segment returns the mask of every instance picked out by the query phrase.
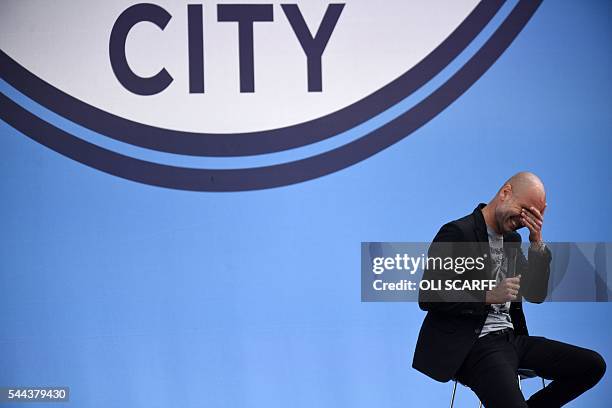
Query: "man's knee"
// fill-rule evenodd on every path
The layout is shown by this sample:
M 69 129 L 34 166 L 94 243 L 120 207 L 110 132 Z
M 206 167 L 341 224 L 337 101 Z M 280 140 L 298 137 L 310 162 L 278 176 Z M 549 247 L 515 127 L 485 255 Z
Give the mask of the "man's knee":
M 594 351 L 591 351 L 591 355 L 590 359 L 592 368 L 591 371 L 596 384 L 602 377 L 605 373 L 606 369 L 606 363 L 602 356 L 598 353 Z
M 604 374 L 606 370 L 606 363 L 602 356 L 598 352 L 591 350 L 585 349 L 581 356 L 582 363 L 584 368 L 582 375 L 589 382 L 591 386 L 597 384 Z

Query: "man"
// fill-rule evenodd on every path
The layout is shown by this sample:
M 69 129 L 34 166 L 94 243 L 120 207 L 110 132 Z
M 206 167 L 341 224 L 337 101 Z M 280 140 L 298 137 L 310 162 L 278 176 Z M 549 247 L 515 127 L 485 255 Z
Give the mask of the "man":
M 531 302 L 541 303 L 546 296 L 551 253 L 542 239 L 543 216 L 546 206 L 545 186 L 535 174 L 523 172 L 511 177 L 488 204 L 480 204 L 472 214 L 444 225 L 434 239 L 429 255 L 449 244 L 454 256 L 482 257 L 486 260 L 484 269 L 463 274 L 462 279 L 497 280 L 495 288 L 487 291 L 469 290 L 460 294 L 419 292 L 419 305 L 427 314 L 422 325 L 414 354 L 413 367 L 436 380 L 445 382 L 453 378 L 471 388 L 486 407 L 559 407 L 574 399 L 595 385 L 603 376 L 606 366 L 602 357 L 594 351 L 528 334 L 521 302 L 523 298 Z M 517 368 L 530 369 L 552 382 L 525 401 L 517 381 Z M 528 228 L 530 244 L 527 260 L 520 248 L 521 236 L 515 231 L 522 227 Z M 451 279 L 444 271 L 427 269 L 423 279 Z M 507 257 L 512 247 L 518 249 L 515 258 Z M 512 265 L 515 269 L 514 275 L 510 270 Z

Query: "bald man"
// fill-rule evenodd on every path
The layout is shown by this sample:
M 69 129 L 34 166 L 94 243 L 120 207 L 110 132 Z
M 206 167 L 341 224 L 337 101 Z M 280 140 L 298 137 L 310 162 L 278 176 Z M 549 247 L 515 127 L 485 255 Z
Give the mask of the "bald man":
M 423 279 L 495 280 L 497 284 L 492 290 L 440 291 L 419 291 L 419 305 L 427 313 L 421 328 L 414 355 L 413 367 L 436 380 L 445 382 L 454 379 L 471 388 L 487 408 L 559 407 L 574 399 L 595 385 L 602 377 L 606 368 L 603 358 L 594 351 L 541 337 L 529 335 L 522 307 L 522 299 L 535 303 L 542 303 L 546 296 L 552 255 L 542 236 L 546 199 L 545 189 L 541 180 L 533 173 L 521 172 L 507 180 L 488 204 L 481 203 L 471 214 L 442 226 L 433 241 L 428 256 L 481 257 L 485 260 L 485 267 L 460 274 L 442 269 L 426 269 Z M 519 387 L 516 374 L 519 368 L 534 370 L 537 375 L 553 381 L 543 389 L 534 394 L 526 401 Z M 515 230 L 528 227 L 530 245 L 527 258 L 520 247 L 521 237 Z

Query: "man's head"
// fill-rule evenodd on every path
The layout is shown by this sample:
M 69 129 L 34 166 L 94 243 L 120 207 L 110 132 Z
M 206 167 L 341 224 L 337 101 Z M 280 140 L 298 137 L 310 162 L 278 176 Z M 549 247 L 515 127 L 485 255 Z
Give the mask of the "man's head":
M 534 207 L 543 214 L 546 207 L 546 196 L 544 186 L 542 182 L 535 174 L 528 172 L 521 172 L 516 174 L 506 181 L 491 201 L 487 206 L 491 217 L 492 222 L 496 231 L 501 234 L 516 230 L 524 226 L 521 220 L 521 212 L 523 209 L 528 210 L 532 207 Z

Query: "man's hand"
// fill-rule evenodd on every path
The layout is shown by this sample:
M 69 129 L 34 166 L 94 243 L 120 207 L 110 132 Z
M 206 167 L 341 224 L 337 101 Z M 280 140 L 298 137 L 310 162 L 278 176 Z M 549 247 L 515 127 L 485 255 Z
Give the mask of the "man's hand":
M 485 302 L 488 304 L 502 304 L 511 301 L 516 300 L 517 296 L 520 286 L 520 280 L 521 274 L 516 277 L 503 279 L 495 288 L 491 290 L 486 292 L 486 298 Z
M 522 209 L 521 214 L 521 218 L 523 225 L 529 229 L 529 239 L 531 243 L 535 243 L 540 244 L 543 240 L 542 236 L 543 216 L 544 209 L 542 213 L 533 206 L 528 209 Z

